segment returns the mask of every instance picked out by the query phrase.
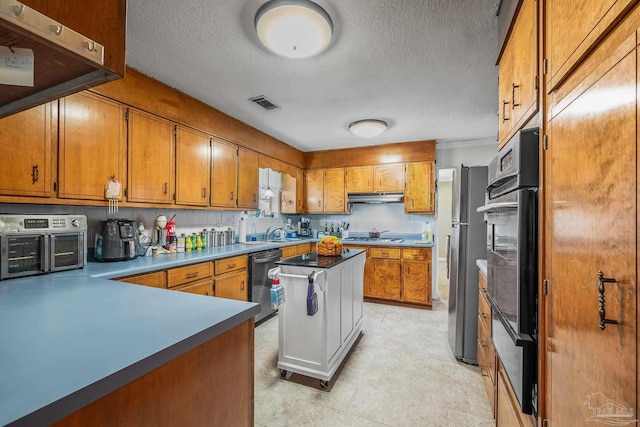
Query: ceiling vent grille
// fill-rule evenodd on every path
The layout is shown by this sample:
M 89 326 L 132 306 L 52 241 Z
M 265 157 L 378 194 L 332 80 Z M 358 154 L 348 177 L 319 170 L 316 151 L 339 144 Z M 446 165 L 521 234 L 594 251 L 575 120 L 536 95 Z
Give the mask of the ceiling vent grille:
M 250 98 L 249 100 L 259 105 L 268 110 L 279 108 L 279 106 L 275 104 L 268 100 L 265 96 L 261 95 L 253 98 Z

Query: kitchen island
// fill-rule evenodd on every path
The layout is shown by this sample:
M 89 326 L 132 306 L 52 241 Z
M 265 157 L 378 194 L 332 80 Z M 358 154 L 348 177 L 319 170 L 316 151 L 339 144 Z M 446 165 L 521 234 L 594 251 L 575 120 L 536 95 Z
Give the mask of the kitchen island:
M 337 370 L 361 334 L 363 319 L 363 281 L 366 256 L 364 249 L 344 249 L 341 256 L 330 257 L 320 256 L 315 252 L 279 262 L 281 282 L 284 288 L 285 302 L 279 309 L 279 341 L 278 366 L 283 376 L 295 373 L 319 379 L 321 386 L 326 388 Z M 308 301 L 316 293 L 317 309 L 308 306 Z
M 90 277 L 77 272 L 2 281 L 0 286 L 0 425 L 21 426 L 98 426 L 253 425 L 253 316 L 260 310 L 256 304 L 168 291 Z

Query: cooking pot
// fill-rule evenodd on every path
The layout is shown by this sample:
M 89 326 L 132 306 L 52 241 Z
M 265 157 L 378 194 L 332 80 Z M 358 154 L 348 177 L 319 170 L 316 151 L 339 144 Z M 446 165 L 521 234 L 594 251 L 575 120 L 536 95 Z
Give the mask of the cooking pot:
M 387 232 L 389 231 L 387 230 L 382 231 L 378 232 L 376 228 L 372 228 L 372 229 L 369 233 L 369 238 L 379 238 L 382 233 Z

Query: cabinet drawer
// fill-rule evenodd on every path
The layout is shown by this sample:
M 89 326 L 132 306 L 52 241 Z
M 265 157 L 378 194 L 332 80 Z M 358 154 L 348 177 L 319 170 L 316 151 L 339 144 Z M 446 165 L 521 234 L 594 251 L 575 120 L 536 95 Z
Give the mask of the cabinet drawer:
M 483 325 L 488 334 L 488 336 L 490 339 L 492 330 L 491 329 L 491 307 L 484 292 L 480 290 L 479 294 L 478 315 L 478 322 Z
M 213 278 L 209 278 L 207 279 L 201 280 L 174 288 L 172 289 L 182 292 L 192 293 L 202 295 L 210 296 L 214 296 Z
M 166 275 L 165 271 L 159 271 L 157 272 L 149 273 L 140 275 L 122 278 L 117 279 L 118 281 L 152 287 L 165 288 L 167 287 Z
M 282 250 L 282 258 L 284 259 L 291 258 L 297 256 L 297 247 L 295 246 L 289 246 L 287 247 L 283 247 Z
M 247 256 L 245 255 L 238 256 L 219 260 L 215 260 L 215 273 L 216 275 L 247 268 Z
M 403 249 L 402 253 L 403 259 L 412 260 L 426 260 L 430 259 L 430 251 L 426 249 Z
M 481 291 L 485 292 L 488 290 L 488 286 L 487 279 L 481 272 L 479 275 L 479 287 Z
M 369 249 L 370 258 L 400 259 L 401 249 L 397 248 L 385 248 L 373 247 Z
M 168 286 L 169 288 L 177 286 L 197 280 L 204 279 L 213 275 L 212 262 L 206 262 L 183 267 L 179 267 L 168 270 Z

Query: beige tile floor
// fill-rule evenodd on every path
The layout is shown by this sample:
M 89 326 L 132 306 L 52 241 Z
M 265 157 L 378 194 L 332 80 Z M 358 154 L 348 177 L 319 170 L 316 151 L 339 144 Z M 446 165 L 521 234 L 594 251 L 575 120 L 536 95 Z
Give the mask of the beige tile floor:
M 453 427 L 494 425 L 478 368 L 457 362 L 451 354 L 447 340 L 447 318 L 446 301 L 436 301 L 433 311 L 369 303 L 365 303 L 363 336 L 329 393 L 280 379 L 276 365 L 277 355 L 278 319 L 274 317 L 255 329 L 255 426 L 444 426 Z

